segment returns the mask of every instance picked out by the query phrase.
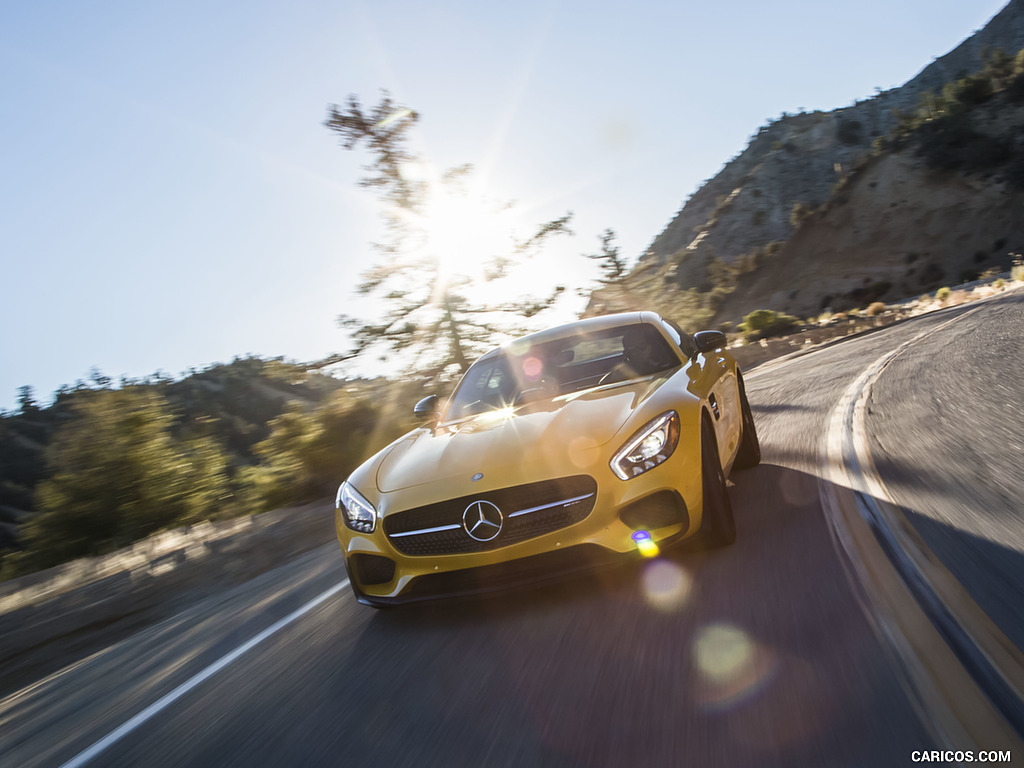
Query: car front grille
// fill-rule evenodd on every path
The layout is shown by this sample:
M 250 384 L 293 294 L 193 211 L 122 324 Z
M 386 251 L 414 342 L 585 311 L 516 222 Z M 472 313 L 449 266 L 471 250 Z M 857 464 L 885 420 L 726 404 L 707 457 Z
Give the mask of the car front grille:
M 596 482 L 590 476 L 578 475 L 570 477 L 511 487 L 458 498 L 389 515 L 384 520 L 384 529 L 392 545 L 403 554 L 426 556 L 484 552 L 522 542 L 569 526 L 584 520 L 594 507 L 597 489 Z M 483 502 L 489 520 L 477 532 L 477 539 L 470 535 L 473 523 L 480 519 L 478 502 Z M 496 512 L 500 513 L 500 530 L 493 525 L 498 519 Z

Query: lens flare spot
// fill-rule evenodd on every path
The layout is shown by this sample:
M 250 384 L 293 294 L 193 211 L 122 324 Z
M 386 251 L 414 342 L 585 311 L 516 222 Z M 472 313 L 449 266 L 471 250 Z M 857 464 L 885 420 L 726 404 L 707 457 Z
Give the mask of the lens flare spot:
M 698 636 L 695 649 L 698 666 L 704 675 L 714 681 L 725 680 L 736 676 L 748 662 L 753 653 L 753 645 L 747 634 L 738 628 L 726 625 L 713 625 L 703 629 Z
M 773 675 L 776 664 L 774 655 L 767 649 L 758 645 L 747 633 L 737 627 L 725 624 L 715 624 L 703 628 L 698 632 L 693 651 L 697 667 L 708 685 L 703 697 L 705 706 L 710 709 L 723 709 L 734 705 L 749 698 L 764 687 Z
M 380 128 L 414 115 L 413 109 L 403 108 L 393 112 L 377 123 L 375 127 Z
M 685 570 L 673 562 L 664 559 L 652 560 L 645 566 L 642 579 L 644 592 L 648 603 L 658 611 L 671 612 L 679 610 L 688 602 L 692 588 L 692 579 Z
M 524 355 L 528 352 L 530 347 L 529 343 L 524 341 L 521 338 L 508 343 L 506 347 L 508 353 L 514 357 L 520 357 Z
M 543 368 L 543 363 L 537 358 L 532 356 L 526 358 L 522 364 L 522 370 L 526 379 L 530 381 L 535 381 L 540 378 Z
M 651 558 L 656 557 L 660 551 L 658 546 L 651 537 L 649 532 L 642 530 L 632 533 L 632 539 L 636 544 L 639 551 L 644 557 Z

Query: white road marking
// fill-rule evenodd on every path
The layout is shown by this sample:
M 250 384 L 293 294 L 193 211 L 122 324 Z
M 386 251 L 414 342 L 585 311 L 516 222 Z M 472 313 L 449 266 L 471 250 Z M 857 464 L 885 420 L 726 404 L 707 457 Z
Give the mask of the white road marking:
M 349 584 L 350 579 L 346 578 L 285 617 L 281 619 L 213 663 L 111 732 L 75 757 L 62 765 L 61 768 L 77 768 L 84 765 L 107 748 L 131 732 L 197 686 L 233 662 L 278 631 L 301 617 Z

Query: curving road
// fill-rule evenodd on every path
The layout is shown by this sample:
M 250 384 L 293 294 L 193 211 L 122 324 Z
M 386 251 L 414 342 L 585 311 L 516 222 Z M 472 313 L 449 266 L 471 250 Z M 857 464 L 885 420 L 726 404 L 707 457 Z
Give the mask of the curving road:
M 874 385 L 870 404 L 871 448 L 877 467 L 887 487 L 931 549 L 1020 651 L 1024 651 L 1024 456 L 1024 292 L 1018 291 L 980 309 L 978 313 L 950 326 L 946 332 L 923 338 L 896 358 Z M 916 450 L 904 449 L 910 441 Z
M 874 633 L 823 516 L 819 498 L 820 450 L 829 415 L 847 386 L 871 360 L 969 307 L 904 323 L 751 372 L 746 381 L 765 452 L 762 466 L 732 476 L 739 541 L 723 551 L 683 552 L 484 602 L 377 612 L 357 605 L 349 594 L 336 545 L 321 548 L 235 589 L 217 595 L 0 702 L 0 765 L 249 766 L 258 765 L 487 766 L 811 766 L 908 765 L 913 750 L 938 748 L 940 743 L 905 692 L 903 671 Z M 950 477 L 965 479 L 961 522 L 971 517 L 971 487 L 995 494 L 972 534 L 935 511 L 937 530 L 955 530 L 954 540 L 1009 550 L 1007 566 L 1017 566 L 1021 526 L 1011 513 L 1022 490 L 1020 472 L 1000 473 L 1005 448 L 1021 435 L 1018 412 L 1016 432 L 993 441 L 988 421 L 969 432 L 944 410 L 939 421 L 927 404 L 955 401 L 965 379 L 975 382 L 966 422 L 1002 407 L 1003 388 L 1021 379 L 1019 338 L 998 330 L 1022 318 L 1019 292 L 979 310 L 915 345 L 889 366 L 874 388 L 868 425 L 877 440 L 880 470 L 905 505 L 925 515 L 933 497 L 946 497 Z M 952 458 L 938 451 L 944 425 L 956 430 L 962 446 Z M 1015 343 L 1018 368 L 998 374 Z M 966 550 L 938 545 L 954 564 Z M 998 573 L 1020 585 L 1019 570 Z M 992 474 L 971 473 L 974 459 Z M 934 361 L 953 348 L 948 366 Z

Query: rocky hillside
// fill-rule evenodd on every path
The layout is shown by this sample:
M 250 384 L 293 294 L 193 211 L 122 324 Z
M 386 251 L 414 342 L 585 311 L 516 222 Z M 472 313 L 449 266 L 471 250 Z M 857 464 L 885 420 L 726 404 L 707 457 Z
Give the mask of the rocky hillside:
M 973 264 L 986 265 L 992 252 L 1017 247 L 1021 228 L 1011 210 L 1021 202 L 999 179 L 952 169 L 944 175 L 922 166 L 913 148 L 889 145 L 884 161 L 877 150 L 918 109 L 923 97 L 986 67 L 997 50 L 1016 54 L 1024 45 L 1024 0 L 1013 0 L 982 29 L 902 86 L 837 111 L 786 115 L 760 129 L 745 149 L 693 195 L 643 255 L 630 278 L 643 293 L 651 293 L 650 283 L 688 297 L 674 301 L 661 296 L 663 312 L 674 304 L 700 321 L 734 321 L 758 306 L 807 314 L 830 305 L 830 301 L 865 288 L 845 302 L 856 304 L 870 294 L 913 295 L 937 280 L 955 280 Z M 1017 113 L 983 118 L 988 133 L 1007 134 L 1020 124 Z M 620 307 L 613 290 L 596 292 L 590 313 Z M 837 187 L 844 188 L 841 205 L 836 202 Z M 778 268 L 756 268 L 769 260 Z
M 1008 271 L 1013 253 L 1024 252 L 1024 188 L 994 173 L 940 172 L 922 156 L 918 142 L 871 158 L 818 211 L 806 217 L 773 256 L 736 280 L 736 289 L 717 304 L 713 323 L 734 322 L 756 307 L 767 307 L 807 319 L 827 310 L 837 311 L 866 306 L 872 302 L 914 297 L 937 288 L 972 280 L 986 271 Z M 985 110 L 986 121 L 976 113 L 973 122 L 981 127 L 978 141 L 995 141 L 1011 132 L 1024 136 L 1024 108 L 997 100 Z

